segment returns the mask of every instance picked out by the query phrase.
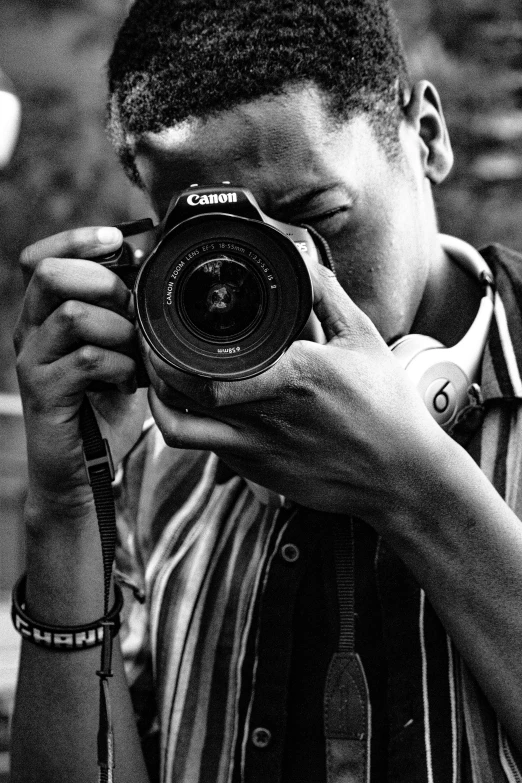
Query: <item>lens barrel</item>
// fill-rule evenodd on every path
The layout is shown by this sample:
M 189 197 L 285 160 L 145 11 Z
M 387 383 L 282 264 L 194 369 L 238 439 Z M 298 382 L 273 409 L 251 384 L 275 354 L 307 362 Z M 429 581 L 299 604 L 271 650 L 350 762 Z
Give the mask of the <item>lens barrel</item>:
M 257 375 L 272 366 L 302 330 L 312 310 L 312 285 L 306 265 L 294 242 L 277 229 L 260 221 L 233 215 L 215 213 L 186 219 L 167 232 L 141 268 L 136 282 L 135 293 L 138 323 L 145 338 L 156 353 L 171 366 L 198 376 L 224 380 L 237 380 Z

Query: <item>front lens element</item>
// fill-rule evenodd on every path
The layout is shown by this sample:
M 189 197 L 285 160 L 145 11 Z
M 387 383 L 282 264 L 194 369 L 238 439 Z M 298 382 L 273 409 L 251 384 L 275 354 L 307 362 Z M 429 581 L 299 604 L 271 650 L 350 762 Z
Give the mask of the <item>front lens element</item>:
M 254 328 L 262 313 L 263 291 L 257 275 L 242 262 L 226 255 L 213 255 L 194 267 L 186 276 L 179 293 L 179 303 L 180 313 L 189 329 L 209 339 L 236 339 L 249 333 Z

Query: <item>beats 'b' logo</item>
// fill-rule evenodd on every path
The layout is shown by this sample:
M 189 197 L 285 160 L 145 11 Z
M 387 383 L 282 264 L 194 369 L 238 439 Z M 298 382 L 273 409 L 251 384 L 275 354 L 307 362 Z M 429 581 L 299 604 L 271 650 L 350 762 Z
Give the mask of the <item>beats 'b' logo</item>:
M 426 390 L 425 395 L 425 403 L 432 414 L 439 423 L 442 423 L 449 420 L 453 414 L 456 403 L 456 391 L 454 385 L 446 378 L 439 378 L 431 383 Z

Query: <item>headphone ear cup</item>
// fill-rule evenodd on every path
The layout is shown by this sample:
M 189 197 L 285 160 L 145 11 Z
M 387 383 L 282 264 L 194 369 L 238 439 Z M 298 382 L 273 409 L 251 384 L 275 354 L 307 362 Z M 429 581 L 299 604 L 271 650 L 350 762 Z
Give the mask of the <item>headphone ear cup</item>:
M 405 370 L 414 358 L 423 352 L 427 350 L 438 348 L 445 348 L 442 343 L 430 337 L 417 334 L 408 334 L 394 342 L 390 347 L 394 356 Z
M 485 261 L 475 249 L 461 240 L 445 235 L 440 235 L 441 246 L 449 256 L 457 262 L 465 272 L 475 277 L 482 290 L 482 296 L 477 313 L 471 326 L 458 343 L 448 348 L 432 338 L 420 335 L 407 335 L 390 346 L 393 354 L 410 377 L 434 419 L 445 429 L 449 429 L 458 414 L 469 402 L 469 390 L 472 384 L 477 382 L 480 372 L 480 367 L 494 310 L 495 293 L 494 278 Z
M 444 347 L 440 342 L 422 335 L 407 335 L 391 346 L 392 352 L 403 367 L 417 389 L 431 415 L 443 429 L 448 429 L 461 409 L 467 404 L 470 381 L 465 373 L 451 358 L 451 350 Z

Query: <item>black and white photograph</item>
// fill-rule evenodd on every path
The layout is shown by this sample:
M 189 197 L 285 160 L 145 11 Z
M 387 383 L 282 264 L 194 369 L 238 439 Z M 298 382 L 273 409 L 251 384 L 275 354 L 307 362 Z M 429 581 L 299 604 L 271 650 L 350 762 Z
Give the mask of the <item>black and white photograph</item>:
M 520 0 L 1 0 L 0 13 L 0 783 L 522 783 L 522 8 Z

